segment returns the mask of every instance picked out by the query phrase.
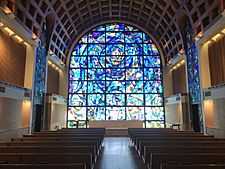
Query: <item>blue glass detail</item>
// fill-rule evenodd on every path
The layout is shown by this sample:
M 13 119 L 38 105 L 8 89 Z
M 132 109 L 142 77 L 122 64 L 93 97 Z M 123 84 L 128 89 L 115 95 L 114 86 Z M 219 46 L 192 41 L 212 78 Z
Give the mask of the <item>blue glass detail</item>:
M 149 36 L 148 36 L 137 28 L 121 23 L 110 23 L 94 28 L 82 37 L 75 46 L 70 60 L 69 83 L 68 119 L 70 127 L 74 127 L 73 121 L 104 120 L 141 120 L 146 121 L 146 125 L 151 126 L 160 126 L 164 120 L 163 89 L 161 63 L 160 55 L 158 49 Z M 148 123 L 146 120 L 152 121 Z

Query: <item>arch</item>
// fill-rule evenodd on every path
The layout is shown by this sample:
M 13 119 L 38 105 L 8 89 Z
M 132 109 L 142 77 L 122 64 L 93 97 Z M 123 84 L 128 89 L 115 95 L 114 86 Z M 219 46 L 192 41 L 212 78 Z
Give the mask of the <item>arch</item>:
M 48 51 L 50 46 L 50 42 L 53 34 L 54 26 L 55 28 L 56 19 L 55 14 L 53 12 L 49 11 L 46 14 L 44 19 L 42 20 L 41 25 L 41 32 L 40 37 L 41 41 L 44 40 L 46 44 L 45 45 L 46 51 Z
M 184 50 L 187 45 L 186 42 L 186 31 L 185 33 L 186 24 L 187 20 L 190 24 L 191 29 L 193 29 L 193 24 L 192 20 L 186 10 L 183 9 L 180 11 L 179 12 L 176 19 L 177 19 L 178 26 L 180 31 L 181 36 L 183 45 L 183 48 Z
M 150 37 L 157 47 L 158 51 L 159 51 L 162 63 L 162 65 L 165 65 L 166 61 L 165 63 L 165 58 L 163 54 L 163 50 L 162 50 L 160 45 L 154 36 L 147 31 L 148 30 L 132 22 L 125 20 L 109 20 L 107 21 L 102 21 L 91 26 L 82 31 L 82 33 L 81 33 L 77 36 L 76 40 L 71 43 L 71 45 L 70 49 L 68 53 L 66 65 L 69 65 L 70 59 L 71 54 L 72 54 L 74 47 L 77 43 L 81 37 L 82 37 L 88 32 L 96 27 L 100 26 L 104 24 L 111 23 L 122 23 L 130 25 L 135 27 L 139 29 L 143 32 L 144 32 Z
M 160 127 L 164 126 L 164 113 L 163 92 L 162 69 L 162 64 L 159 51 L 150 37 L 145 33 L 136 27 L 122 23 L 115 22 L 104 24 L 93 29 L 81 37 L 75 46 L 70 59 L 69 80 L 68 122 L 69 126 L 73 126 L 75 121 L 82 121 L 86 125 L 88 120 L 143 120 L 148 127 Z

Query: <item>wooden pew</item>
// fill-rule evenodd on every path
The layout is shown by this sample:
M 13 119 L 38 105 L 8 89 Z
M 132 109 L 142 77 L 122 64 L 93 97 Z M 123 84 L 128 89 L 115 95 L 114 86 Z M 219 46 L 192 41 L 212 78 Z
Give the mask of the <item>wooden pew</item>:
M 172 163 L 170 162 L 177 163 L 188 163 L 201 164 L 220 163 L 224 164 L 225 162 L 225 154 L 223 153 L 184 153 L 172 153 L 174 154 L 168 153 L 152 153 L 150 159 L 151 157 L 150 162 L 147 166 L 151 169 L 160 169 L 160 165 L 164 163 Z
M 143 160 L 146 164 L 150 163 L 150 158 L 152 153 L 187 153 L 225 153 L 225 146 L 207 146 L 203 146 L 200 144 L 195 144 L 197 145 L 189 146 L 146 146 L 145 149 L 144 155 L 142 156 Z
M 133 141 L 134 145 L 138 146 L 139 142 L 139 140 L 146 139 L 161 138 L 180 138 L 178 137 L 182 138 L 185 137 L 186 139 L 197 138 L 201 138 L 205 139 L 209 138 L 213 138 L 215 137 L 210 135 L 210 136 L 199 135 L 185 134 L 152 134 L 150 135 L 142 135 L 133 137 Z
M 216 144 L 218 146 L 225 146 L 225 141 L 209 140 L 168 140 L 154 140 L 152 141 L 144 141 L 140 142 L 139 147 L 137 151 L 138 151 L 139 155 L 143 155 L 144 153 L 144 147 L 147 146 L 202 146 L 212 146 Z
M 41 134 L 37 135 L 38 134 L 34 135 L 26 135 L 22 136 L 25 138 L 34 137 L 44 137 L 44 138 L 48 137 L 52 137 L 65 138 L 74 138 L 74 140 L 77 136 L 77 139 L 81 138 L 82 140 L 82 137 L 84 141 L 84 139 L 86 140 L 90 140 L 94 139 L 98 140 L 100 148 L 101 146 L 101 145 L 104 139 L 104 138 L 102 135 L 101 137 L 97 135 L 81 135 L 65 134 L 66 135 L 62 134 L 64 135 L 60 134 Z
M 49 134 L 35 134 L 27 135 L 23 135 L 23 137 L 88 137 L 90 138 L 95 137 L 93 138 L 98 138 L 102 141 L 104 138 L 104 136 L 96 134 L 73 134 L 69 133 L 65 134 L 56 133 L 53 133 Z
M 152 132 L 157 131 L 175 131 L 175 129 L 169 128 L 128 128 L 128 133 L 134 132 L 137 131 L 135 132 L 142 131 L 154 131 Z
M 136 149 L 143 158 L 147 165 L 150 169 L 160 169 L 160 164 L 169 162 L 176 163 L 184 162 L 185 163 L 210 163 L 208 162 L 217 163 L 225 163 L 225 139 L 216 139 L 211 135 L 206 136 L 201 133 L 196 133 L 191 131 L 183 132 L 178 131 L 174 130 L 153 130 L 135 129 L 133 130 L 129 130 L 129 134 L 132 141 Z M 176 169 L 174 168 L 168 168 L 171 169 Z
M 59 129 L 56 131 L 63 132 L 86 132 L 87 130 L 87 132 L 91 131 L 96 132 L 101 132 L 105 133 L 105 128 L 61 128 L 63 129 Z
M 86 164 L 80 163 L 71 163 L 69 164 L 0 164 L 0 168 L 3 169 L 86 169 Z
M 103 131 L 89 130 L 81 131 L 83 130 L 71 131 L 64 130 L 66 131 L 59 130 L 55 131 L 56 130 L 48 130 L 46 131 L 34 132 L 31 134 L 37 134 L 44 133 L 48 134 L 53 133 L 68 133 L 77 134 L 75 133 L 80 134 L 105 134 L 105 131 Z
M 92 146 L 96 147 L 97 152 L 99 155 L 100 148 L 98 146 L 98 142 L 96 141 L 23 141 L 25 142 L 18 141 L 15 141 L 11 142 L 0 142 L 0 146 L 46 146 L 44 147 L 49 146 L 60 146 L 58 147 L 67 146 Z
M 166 135 L 164 136 L 171 135 L 181 135 L 181 133 L 173 132 L 156 132 L 152 133 L 139 133 L 131 134 L 129 135 L 130 139 L 134 144 L 137 137 L 154 137 L 154 135 L 157 136 L 161 136 Z M 182 134 L 186 135 L 184 134 L 190 135 L 190 134 L 194 135 L 191 133 L 182 133 Z
M 97 137 L 104 138 L 105 134 L 106 133 L 95 133 L 89 132 L 91 133 L 87 132 L 89 133 L 84 132 L 86 133 L 81 132 L 83 133 L 79 132 L 80 133 L 74 132 L 76 133 L 70 132 L 42 132 L 38 133 L 34 133 L 30 135 L 28 134 L 24 136 L 27 137 L 35 136 L 48 135 L 57 135 L 55 134 L 60 135 L 73 135 L 73 137 L 84 137 L 88 136 L 93 137 Z
M 90 153 L 60 153 L 62 154 L 54 153 L 11 153 L 0 153 L 0 159 L 1 161 L 5 161 L 5 163 L 25 164 L 49 164 L 72 163 L 85 163 L 87 169 L 92 169 L 93 167 L 92 158 L 92 154 Z
M 203 137 L 192 137 L 194 138 L 190 137 L 163 137 L 161 138 L 144 139 L 138 141 L 138 145 L 135 146 L 136 149 L 140 155 L 142 155 L 144 151 L 144 146 L 146 146 L 150 144 L 152 143 L 150 142 L 157 142 L 161 143 L 162 141 L 162 145 L 166 142 L 170 143 L 175 142 L 184 142 L 185 145 L 185 142 L 214 142 L 225 143 L 225 140 L 216 139 Z
M 58 132 L 54 133 L 43 133 L 27 134 L 23 136 L 26 137 L 33 137 L 40 136 L 38 137 L 45 136 L 61 136 L 72 137 L 70 136 L 74 137 L 76 136 L 79 137 L 84 137 L 88 136 L 93 137 L 103 137 L 103 136 L 102 134 L 90 133 L 73 133 L 67 132 L 69 133 L 63 133 Z
M 66 153 L 91 153 L 93 158 L 92 157 L 92 162 L 95 163 L 97 158 L 97 156 L 96 147 L 92 146 L 46 146 L 48 147 L 44 146 L 0 146 L 0 153 L 19 153 L 23 152 L 24 153 L 59 153 L 57 154 Z
M 99 153 L 104 137 L 105 131 L 104 127 L 99 129 L 65 129 L 57 131 L 44 131 L 37 133 L 36 132 L 30 135 L 26 135 L 22 138 L 18 138 L 14 139 L 10 142 L 0 142 L 0 163 L 17 163 L 21 169 L 24 167 L 30 167 L 23 163 L 30 163 L 34 164 L 45 163 L 49 163 L 41 165 L 54 165 L 54 163 L 60 163 L 61 167 L 65 163 L 69 163 L 63 168 L 67 168 L 67 165 L 71 163 L 85 163 L 85 166 L 83 165 L 82 169 L 92 169 Z M 6 165 L 2 167 L 16 167 L 14 166 L 9 166 L 4 164 L 0 164 L 0 165 Z M 48 166 L 42 166 L 47 169 Z M 51 169 L 51 166 L 48 167 Z M 69 169 L 71 169 L 72 165 Z M 76 168 L 74 164 L 74 168 Z
M 161 164 L 161 168 L 159 169 L 225 169 L 225 164 Z
M 128 128 L 128 132 L 131 136 L 133 134 L 137 134 L 152 133 L 198 133 L 200 132 L 196 132 L 191 130 L 179 130 L 168 128 L 135 128 L 137 129 L 133 128 Z
M 134 137 L 138 137 L 142 136 L 144 137 L 154 135 L 204 135 L 201 133 L 190 131 L 166 131 L 152 132 L 146 131 L 148 132 L 133 132 L 129 134 L 129 135 L 132 141 L 133 139 L 134 141 Z
M 99 145 L 95 148 L 101 149 L 102 145 L 102 140 L 101 142 L 100 138 L 96 137 L 89 137 L 91 138 L 87 137 L 26 137 L 22 138 L 13 138 L 12 140 L 13 142 L 17 141 L 17 142 L 21 141 L 19 142 L 32 141 L 81 141 L 79 142 L 84 141 L 92 141 L 97 142 L 97 145 Z
M 41 137 L 37 136 L 35 137 L 30 137 L 16 138 L 12 138 L 11 141 L 35 141 L 42 140 L 57 141 L 99 141 L 99 145 L 101 143 L 100 139 L 97 137 L 86 137 L 88 136 L 84 137 L 56 137 L 43 136 Z

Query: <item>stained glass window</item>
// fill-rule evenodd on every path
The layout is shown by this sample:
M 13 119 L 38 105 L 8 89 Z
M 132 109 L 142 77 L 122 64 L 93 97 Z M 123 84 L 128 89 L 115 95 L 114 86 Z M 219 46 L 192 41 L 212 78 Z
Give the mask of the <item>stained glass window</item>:
M 195 110 L 190 112 L 197 113 L 198 113 L 199 121 L 200 122 L 197 122 L 193 123 L 193 128 L 195 131 L 199 131 L 204 132 L 203 119 L 203 113 L 201 109 L 201 98 L 200 79 L 199 71 L 198 56 L 198 50 L 197 43 L 193 37 L 194 33 L 193 34 L 193 29 L 188 18 L 185 21 L 186 26 L 185 27 L 185 35 L 186 33 L 185 42 L 185 46 L 186 54 L 187 60 L 186 58 L 187 64 L 188 86 L 190 98 L 190 108 Z M 196 107 L 198 111 L 196 112 Z
M 81 38 L 74 48 L 70 61 L 69 82 L 68 123 L 68 127 L 74 127 L 77 121 L 81 122 L 83 127 L 83 123 L 87 124 L 88 120 L 142 120 L 145 127 L 163 127 L 164 121 L 163 87 L 162 78 L 161 60 L 159 52 L 156 46 L 147 34 L 132 26 L 121 23 L 111 23 L 94 28 Z

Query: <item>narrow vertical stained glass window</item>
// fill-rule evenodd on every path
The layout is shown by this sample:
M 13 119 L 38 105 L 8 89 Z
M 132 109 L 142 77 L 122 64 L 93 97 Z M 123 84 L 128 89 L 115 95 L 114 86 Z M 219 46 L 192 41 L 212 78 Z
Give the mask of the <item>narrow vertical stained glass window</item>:
M 95 28 L 83 36 L 75 46 L 70 59 L 69 83 L 68 120 L 68 127 L 73 127 L 77 126 L 77 120 L 84 128 L 89 120 L 140 120 L 144 122 L 144 126 L 149 127 L 163 127 L 164 121 L 163 85 L 162 78 L 161 60 L 159 52 L 156 46 L 147 34 L 132 26 L 121 23 L 109 23 Z

